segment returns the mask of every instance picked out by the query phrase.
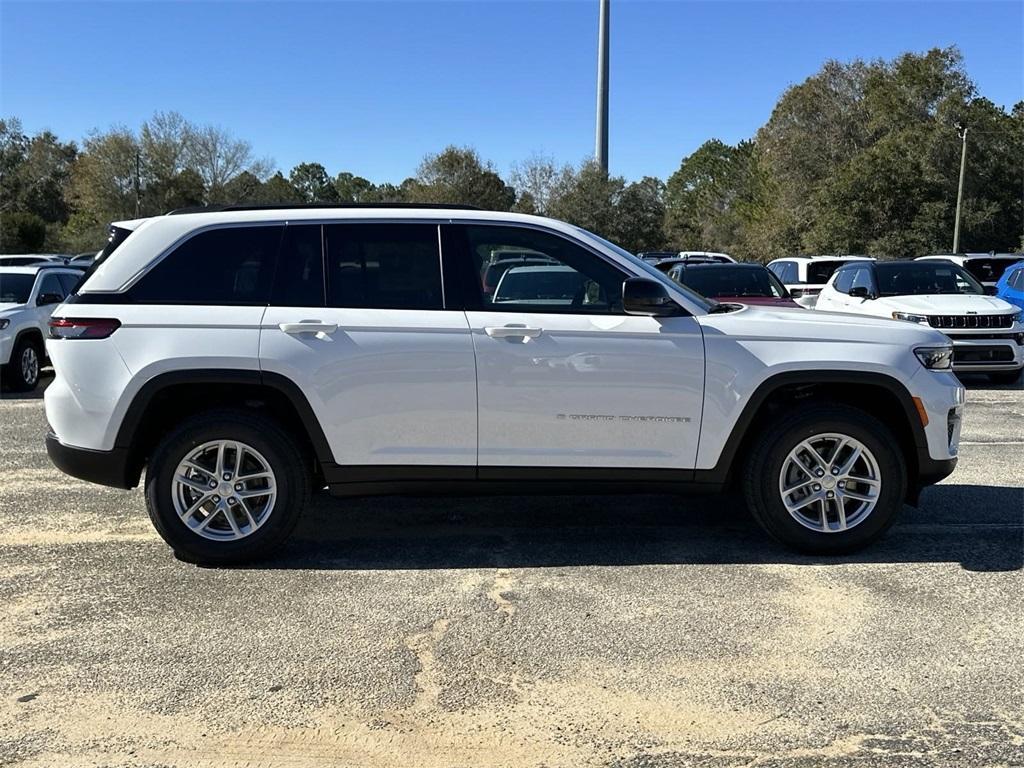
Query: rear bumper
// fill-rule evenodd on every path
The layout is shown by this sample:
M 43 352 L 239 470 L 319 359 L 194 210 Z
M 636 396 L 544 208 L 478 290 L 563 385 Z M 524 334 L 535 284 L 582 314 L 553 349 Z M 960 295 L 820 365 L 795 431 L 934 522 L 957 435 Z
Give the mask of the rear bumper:
M 77 478 L 102 485 L 124 489 L 129 489 L 138 484 L 139 473 L 133 469 L 129 460 L 129 452 L 127 448 L 118 448 L 108 451 L 85 449 L 61 444 L 54 432 L 49 432 L 45 439 L 47 453 L 52 463 L 63 472 Z

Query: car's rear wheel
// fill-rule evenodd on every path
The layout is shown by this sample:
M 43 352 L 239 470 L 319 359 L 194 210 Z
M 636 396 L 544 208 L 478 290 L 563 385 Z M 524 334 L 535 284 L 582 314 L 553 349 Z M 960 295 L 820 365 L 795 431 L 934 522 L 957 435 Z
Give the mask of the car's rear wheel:
M 747 502 L 756 519 L 771 536 L 793 549 L 818 554 L 835 554 L 853 551 L 875 540 L 893 523 L 904 502 L 907 483 L 905 459 L 892 432 L 875 418 L 857 408 L 824 405 L 809 407 L 802 412 L 765 426 L 749 454 L 744 485 Z
M 39 379 L 42 362 L 42 347 L 40 342 L 31 336 L 23 336 L 16 344 L 12 352 L 10 360 L 4 371 L 4 382 L 12 391 L 31 391 L 37 386 Z
M 180 559 L 206 565 L 238 564 L 266 556 L 283 543 L 294 528 L 310 495 L 310 481 L 300 449 L 292 437 L 272 420 L 240 411 L 220 411 L 203 414 L 187 421 L 160 441 L 150 460 L 145 485 L 147 507 L 154 526 Z
M 1022 378 L 1022 373 L 1024 373 L 1024 369 L 1020 369 L 1016 371 L 1006 372 L 998 372 L 989 374 L 990 380 L 994 383 L 1004 385 L 1012 385 L 1020 382 Z

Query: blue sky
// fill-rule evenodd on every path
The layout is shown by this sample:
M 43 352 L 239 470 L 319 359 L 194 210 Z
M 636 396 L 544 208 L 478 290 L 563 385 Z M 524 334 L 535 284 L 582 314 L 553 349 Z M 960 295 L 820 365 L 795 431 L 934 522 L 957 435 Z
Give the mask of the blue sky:
M 285 172 L 301 161 L 321 161 L 332 175 L 344 169 L 377 181 L 399 181 L 412 174 L 424 154 L 451 144 L 472 145 L 504 174 L 516 160 L 537 152 L 575 163 L 593 152 L 596 56 L 597 0 L 418 2 L 98 2 L 37 2 L 0 2 L 0 114 L 19 116 L 29 133 L 45 128 L 75 140 L 117 123 L 137 128 L 155 110 L 178 110 L 192 121 L 218 123 L 247 140 Z M 826 59 L 891 57 L 905 51 L 957 44 L 982 95 L 1008 107 L 1024 97 L 1024 2 L 652 2 L 612 0 L 610 169 L 631 179 L 650 174 L 666 178 L 686 155 L 712 136 L 732 142 L 754 135 L 785 88 L 816 72 Z

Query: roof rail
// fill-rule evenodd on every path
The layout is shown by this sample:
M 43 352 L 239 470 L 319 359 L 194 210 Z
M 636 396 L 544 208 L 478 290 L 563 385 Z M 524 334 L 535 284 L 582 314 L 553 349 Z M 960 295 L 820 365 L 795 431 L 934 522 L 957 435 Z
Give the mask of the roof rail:
M 185 207 L 169 211 L 167 215 L 237 211 L 281 210 L 285 209 L 388 209 L 392 208 L 407 209 L 444 209 L 467 210 L 482 210 L 477 206 L 462 204 L 422 203 L 411 203 L 397 202 L 395 203 L 333 203 L 263 204 L 240 204 L 197 206 Z

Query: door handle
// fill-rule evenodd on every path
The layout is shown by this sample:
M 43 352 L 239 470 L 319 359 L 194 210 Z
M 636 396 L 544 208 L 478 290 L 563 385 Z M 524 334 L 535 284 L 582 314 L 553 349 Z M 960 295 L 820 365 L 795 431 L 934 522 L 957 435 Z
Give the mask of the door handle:
M 520 325 L 507 325 L 499 327 L 485 327 L 484 330 L 487 335 L 492 338 L 509 338 L 513 337 L 524 338 L 536 338 L 542 334 L 542 328 L 528 327 Z
M 284 332 L 289 334 L 316 333 L 325 333 L 329 334 L 335 332 L 339 326 L 335 323 L 327 323 L 319 321 L 303 321 L 292 323 L 283 323 L 279 324 L 279 328 Z

